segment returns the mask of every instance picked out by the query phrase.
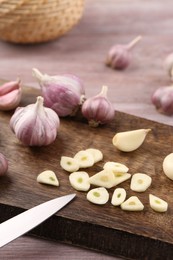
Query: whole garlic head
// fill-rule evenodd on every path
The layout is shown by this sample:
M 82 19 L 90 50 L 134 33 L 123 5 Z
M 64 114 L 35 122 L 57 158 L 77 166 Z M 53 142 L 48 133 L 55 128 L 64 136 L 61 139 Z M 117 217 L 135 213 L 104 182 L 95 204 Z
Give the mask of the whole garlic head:
M 59 127 L 60 121 L 58 116 L 52 109 L 44 107 L 43 104 L 44 99 L 40 96 L 39 95 L 35 104 L 31 104 L 25 107 L 21 107 L 17 108 L 10 120 L 10 126 L 12 130 L 16 135 L 19 140 L 24 144 L 30 146 L 42 146 L 51 144 L 56 138 Z

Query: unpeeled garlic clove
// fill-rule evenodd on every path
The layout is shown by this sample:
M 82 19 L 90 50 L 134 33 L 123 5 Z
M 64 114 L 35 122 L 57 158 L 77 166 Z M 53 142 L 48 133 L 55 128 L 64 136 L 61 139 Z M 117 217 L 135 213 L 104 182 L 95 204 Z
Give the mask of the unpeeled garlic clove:
M 84 117 L 88 120 L 89 125 L 93 127 L 97 127 L 100 124 L 105 124 L 111 122 L 114 118 L 115 111 L 114 110 L 113 106 L 109 100 L 108 101 L 107 94 L 108 88 L 107 86 L 103 86 L 101 92 L 97 95 L 93 97 L 88 98 L 83 104 L 82 107 L 82 113 Z
M 111 47 L 108 53 L 106 61 L 106 65 L 112 67 L 110 68 L 122 70 L 128 67 L 131 61 L 131 49 L 141 40 L 141 36 L 138 36 L 132 41 L 128 44 L 125 45 L 121 44 L 117 44 Z
M 118 133 L 114 136 L 112 141 L 114 146 L 118 149 L 125 152 L 130 152 L 135 150 L 141 146 L 144 141 L 146 136 L 151 129 L 138 129 L 136 130 L 121 132 Z
M 172 115 L 173 113 L 173 86 L 167 86 L 165 87 L 161 87 L 155 90 L 153 94 L 152 95 L 151 100 L 153 104 L 160 113 L 163 113 L 168 115 Z
M 20 141 L 26 145 L 33 146 L 39 146 L 48 145 L 52 143 L 56 138 L 59 127 L 60 122 L 58 116 L 52 109 L 44 107 L 43 104 L 44 99 L 43 98 L 39 96 L 35 104 L 31 104 L 25 107 L 21 107 L 16 109 L 13 115 L 10 120 L 10 126 L 12 130 Z
M 4 111 L 8 111 L 16 108 L 19 104 L 21 100 L 22 93 L 21 86 L 21 82 L 19 78 L 18 80 L 14 81 L 7 82 L 0 86 L 0 110 Z
M 169 179 L 173 180 L 173 153 L 168 154 L 164 159 L 163 162 L 163 170 L 165 174 Z
M 4 175 L 4 173 L 5 175 L 8 169 L 8 162 L 5 156 L 1 153 L 0 154 L 0 176 Z

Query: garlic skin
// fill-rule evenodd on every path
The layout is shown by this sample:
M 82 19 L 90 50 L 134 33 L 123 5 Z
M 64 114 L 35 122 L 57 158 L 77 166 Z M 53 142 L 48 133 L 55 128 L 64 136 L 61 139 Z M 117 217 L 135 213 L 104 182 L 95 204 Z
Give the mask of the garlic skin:
M 0 176 L 3 176 L 5 173 L 6 175 L 6 173 L 8 169 L 8 162 L 5 156 L 1 153 L 0 154 Z
M 85 90 L 83 84 L 79 78 L 73 75 L 64 75 L 50 76 L 46 74 L 42 74 L 38 69 L 34 68 L 32 69 L 33 75 L 36 78 L 40 85 L 42 93 L 42 95 L 44 98 L 45 106 L 46 106 L 54 110 L 58 115 L 58 116 L 63 117 L 70 115 L 72 116 L 75 115 L 79 108 L 85 100 Z
M 168 115 L 172 115 L 173 113 L 173 86 L 167 86 L 165 87 L 161 87 L 155 90 L 151 97 L 151 100 L 153 104 L 159 112 Z
M 132 41 L 128 44 L 125 45 L 121 44 L 117 44 L 111 47 L 108 53 L 106 61 L 106 65 L 111 67 L 112 69 L 123 70 L 127 68 L 131 62 L 132 57 L 131 52 L 132 48 L 140 41 L 142 37 L 140 36 L 138 36 Z
M 97 95 L 93 97 L 87 99 L 82 106 L 82 108 L 81 110 L 83 115 L 88 121 L 89 125 L 93 127 L 97 127 L 100 124 L 105 124 L 111 122 L 114 118 L 115 111 L 114 110 L 113 106 L 109 100 L 108 101 L 107 94 L 108 88 L 107 86 L 103 86 L 101 92 Z
M 0 86 L 0 110 L 5 111 L 7 111 L 15 109 L 19 104 L 21 100 L 22 95 L 21 86 L 21 82 L 19 78 L 18 80 L 14 81 L 7 82 Z
M 172 80 L 173 78 L 173 53 L 170 53 L 166 58 L 164 62 L 164 67 L 168 74 L 171 78 Z
M 12 130 L 20 141 L 25 145 L 32 146 L 45 146 L 50 144 L 56 139 L 58 128 L 59 130 L 60 121 L 58 116 L 52 109 L 44 107 L 43 104 L 44 100 L 42 96 L 38 96 L 35 104 L 31 104 L 25 107 L 21 107 L 17 108 L 10 120 L 10 126 Z

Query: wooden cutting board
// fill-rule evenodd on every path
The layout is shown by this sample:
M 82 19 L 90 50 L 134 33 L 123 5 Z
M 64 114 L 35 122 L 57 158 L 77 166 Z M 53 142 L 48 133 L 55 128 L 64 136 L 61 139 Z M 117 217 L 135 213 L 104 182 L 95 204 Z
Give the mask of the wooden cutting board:
M 80 117 L 61 119 L 61 124 L 59 133 L 55 142 L 49 146 L 45 147 L 35 148 L 27 147 L 21 144 L 9 128 L 9 122 L 12 112 L 0 112 L 0 152 L 4 153 L 8 159 L 9 163 L 9 170 L 7 175 L 0 178 L 0 222 L 38 204 L 53 198 L 75 192 L 77 195 L 74 201 L 64 208 L 58 213 L 30 232 L 30 234 L 60 241 L 96 250 L 113 255 L 134 259 L 163 259 L 166 253 L 167 259 L 171 259 L 173 252 L 173 240 L 172 231 L 173 221 L 172 217 L 173 211 L 173 182 L 164 175 L 162 168 L 162 162 L 166 155 L 172 152 L 173 148 L 173 127 L 154 122 L 116 111 L 114 121 L 109 125 L 96 128 L 89 127 L 86 121 Z M 145 206 L 143 212 L 127 212 L 111 205 L 110 200 L 106 205 L 100 206 L 89 203 L 86 199 L 86 192 L 79 192 L 74 190 L 69 183 L 68 176 L 70 175 L 62 169 L 59 164 L 62 155 L 69 156 L 73 156 L 80 150 L 93 147 L 99 149 L 103 152 L 104 159 L 87 170 L 91 176 L 102 169 L 104 163 L 108 161 L 114 161 L 126 164 L 129 168 L 130 173 L 142 172 L 146 173 L 152 177 L 152 185 L 145 193 L 137 193 L 130 190 L 130 179 L 118 186 L 125 188 L 127 192 L 127 197 L 134 195 L 138 196 Z M 124 153 L 116 150 L 112 143 L 112 138 L 116 132 L 131 130 L 141 128 L 151 128 L 152 130 L 148 135 L 142 146 L 136 151 L 129 153 Z M 46 169 L 53 170 L 56 174 L 60 182 L 60 187 L 55 187 L 37 183 L 36 178 L 38 174 Z M 165 200 L 170 204 L 167 213 L 157 213 L 150 209 L 148 195 L 151 193 Z M 36 98 L 39 94 L 39 90 L 26 88 L 25 87 L 21 106 L 36 102 Z M 110 199 L 114 189 L 109 189 Z

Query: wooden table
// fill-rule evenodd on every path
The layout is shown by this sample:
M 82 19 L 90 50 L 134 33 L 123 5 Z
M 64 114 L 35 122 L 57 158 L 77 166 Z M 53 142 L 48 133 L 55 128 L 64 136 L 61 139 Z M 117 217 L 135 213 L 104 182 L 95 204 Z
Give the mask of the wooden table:
M 169 117 L 158 113 L 155 108 L 151 103 L 151 96 L 154 90 L 161 86 L 171 85 L 170 80 L 166 72 L 163 68 L 163 62 L 168 53 L 173 51 L 172 41 L 173 43 L 173 19 L 172 12 L 173 4 L 171 0 L 167 0 L 163 1 L 159 0 L 107 0 L 86 0 L 84 15 L 79 24 L 65 36 L 55 41 L 43 44 L 23 46 L 0 42 L 0 78 L 7 80 L 15 80 L 19 75 L 24 85 L 38 87 L 37 83 L 32 76 L 31 70 L 34 66 L 41 71 L 51 75 L 67 73 L 77 74 L 84 81 L 88 97 L 99 92 L 103 84 L 109 87 L 108 96 L 113 103 L 116 111 L 117 110 L 163 123 L 173 125 L 173 117 Z M 83 249 L 55 242 L 27 236 L 23 236 L 0 250 L 0 258 L 7 259 L 62 259 L 83 259 L 105 259 L 103 260 L 113 259 L 113 257 Z M 115 43 L 127 43 L 138 35 L 142 35 L 142 40 L 136 47 L 133 52 L 133 60 L 129 68 L 124 71 L 115 71 L 105 66 L 104 62 L 109 48 Z

